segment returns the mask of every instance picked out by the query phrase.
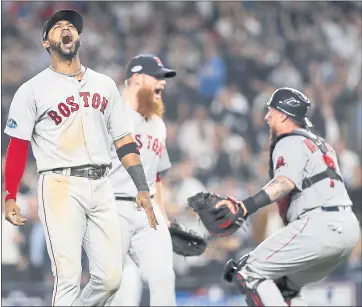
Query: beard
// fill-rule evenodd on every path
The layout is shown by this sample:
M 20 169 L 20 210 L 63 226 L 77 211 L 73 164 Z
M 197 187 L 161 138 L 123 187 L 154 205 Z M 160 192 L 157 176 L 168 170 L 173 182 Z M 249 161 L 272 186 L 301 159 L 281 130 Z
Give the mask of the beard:
M 57 53 L 60 57 L 66 60 L 71 60 L 76 56 L 81 45 L 80 40 L 81 39 L 77 39 L 74 44 L 74 51 L 71 51 L 67 53 L 62 50 L 61 46 L 61 42 L 59 42 L 49 41 L 50 47 L 49 47 L 51 51 Z
M 274 142 L 276 139 L 278 135 L 276 129 L 271 127 L 270 126 L 269 133 L 269 138 L 270 142 Z
M 137 93 L 138 108 L 137 110 L 144 118 L 148 119 L 154 114 L 158 115 L 162 118 L 163 109 L 163 105 L 162 101 L 159 101 L 154 98 L 154 90 L 148 87 L 142 86 Z

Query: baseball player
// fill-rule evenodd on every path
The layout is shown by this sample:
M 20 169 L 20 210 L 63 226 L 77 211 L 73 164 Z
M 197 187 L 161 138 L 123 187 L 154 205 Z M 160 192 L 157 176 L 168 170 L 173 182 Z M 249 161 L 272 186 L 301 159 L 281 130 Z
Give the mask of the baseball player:
M 129 116 L 134 126 L 133 133 L 138 145 L 142 162 L 144 166 L 147 182 L 151 192 L 152 201 L 158 205 L 153 208 L 159 224 L 156 232 L 148 226 L 144 215 L 137 210 L 135 202 L 137 190 L 134 184 L 128 180 L 129 175 L 117 158 L 115 150 L 112 151 L 112 162 L 114 166 L 109 175 L 115 193 L 116 205 L 123 235 L 123 256 L 129 253 L 130 257 L 138 267 L 141 275 L 148 284 L 150 292 L 150 306 L 175 306 L 175 277 L 173 269 L 173 251 L 170 233 L 168 228 L 169 224 L 164 203 L 162 199 L 162 173 L 171 167 L 166 147 L 166 127 L 162 117 L 163 110 L 162 97 L 162 92 L 166 84 L 166 79 L 176 76 L 176 71 L 165 68 L 159 58 L 150 54 L 142 54 L 133 58 L 126 67 L 126 84 L 123 96 L 124 101 L 130 106 L 131 110 Z M 128 295 L 133 292 L 130 280 L 125 277 L 118 292 L 111 300 L 110 304 L 114 306 L 126 305 L 129 301 Z M 129 264 L 125 269 L 128 273 L 128 268 Z
M 5 209 L 6 218 L 11 224 L 19 226 L 24 225 L 25 221 L 16 202 L 17 191 L 25 168 L 29 143 L 30 141 L 40 175 L 38 186 L 39 217 L 44 227 L 48 252 L 52 263 L 52 270 L 55 278 L 52 305 L 57 306 L 103 306 L 120 286 L 122 266 L 121 231 L 114 200 L 112 186 L 107 174 L 111 166 L 111 162 L 108 135 L 112 136 L 117 156 L 132 179 L 137 193 L 136 201 L 138 205 L 144 207 L 148 217 L 149 224 L 156 229 L 157 222 L 153 210 L 148 186 L 135 141 L 131 134 L 129 119 L 123 102 L 114 81 L 107 77 L 81 65 L 78 52 L 80 45 L 79 35 L 83 28 L 83 18 L 78 12 L 70 10 L 62 10 L 55 13 L 44 25 L 42 34 L 43 44 L 51 56 L 51 65 L 33 78 L 21 85 L 13 98 L 5 131 L 11 138 L 6 154 L 5 171 L 6 204 Z M 82 243 L 89 258 L 90 282 L 80 294 L 81 264 L 81 253 Z
M 272 180 L 255 195 L 242 201 L 237 201 L 231 198 L 224 199 L 214 194 L 207 195 L 206 199 L 214 203 L 207 218 L 203 217 L 203 221 L 217 233 L 227 235 L 239 228 L 245 218 L 261 208 L 274 202 L 278 203 L 280 214 L 287 225 L 266 239 L 251 252 L 241 258 L 238 264 L 230 259 L 225 268 L 223 275 L 227 281 L 234 282 L 245 296 L 248 306 L 307 306 L 299 291 L 307 284 L 322 279 L 338 265 L 347 259 L 358 241 L 359 227 L 357 219 L 351 209 L 352 204 L 342 180 L 335 152 L 323 139 L 311 133 L 308 129 L 312 125 L 306 116 L 311 103 L 306 96 L 297 90 L 289 88 L 280 88 L 273 93 L 268 103 L 268 110 L 265 119 L 270 128 L 271 143 L 270 154 L 270 176 Z M 190 204 L 199 207 L 198 199 L 205 196 L 200 194 L 189 200 Z

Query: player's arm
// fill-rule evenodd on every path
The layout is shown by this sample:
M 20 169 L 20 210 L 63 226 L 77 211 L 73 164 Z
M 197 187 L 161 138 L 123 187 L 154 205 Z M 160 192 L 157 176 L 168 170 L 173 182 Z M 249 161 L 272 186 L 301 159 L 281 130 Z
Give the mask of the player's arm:
M 25 170 L 28 153 L 29 141 L 24 140 L 10 137 L 9 145 L 7 149 L 4 168 L 4 184 L 6 193 L 5 196 L 5 219 L 14 225 L 19 226 L 23 226 L 26 219 L 21 216 L 19 207 L 16 203 L 16 198 L 20 183 Z
M 159 207 L 164 218 L 168 226 L 170 225 L 170 222 L 167 215 L 166 205 L 163 199 L 163 187 L 162 178 L 166 171 L 171 168 L 171 163 L 169 157 L 166 145 L 166 137 L 167 133 L 166 130 L 166 126 L 162 120 L 161 124 L 162 123 L 161 129 L 163 130 L 164 136 L 163 142 L 164 146 L 162 152 L 157 168 L 156 185 L 156 202 Z
M 244 215 L 248 214 L 249 215 L 254 213 L 258 210 L 279 200 L 296 189 L 301 190 L 303 172 L 307 159 L 307 157 L 301 143 L 301 139 L 298 137 L 290 137 L 279 141 L 273 153 L 274 178 L 267 184 L 256 194 L 242 201 L 238 202 L 243 209 Z M 217 206 L 227 205 L 234 214 L 237 210 L 234 205 L 224 202 Z
M 266 186 L 253 196 L 246 199 L 239 203 L 244 208 L 244 215 L 249 214 L 253 214 L 258 210 L 274 202 L 279 200 L 294 190 L 296 186 L 293 181 L 284 176 L 277 176 L 266 185 Z
M 135 140 L 131 134 L 132 127 L 128 116 L 129 108 L 126 107 L 121 97 L 114 81 L 110 79 L 111 91 L 111 106 L 108 115 L 108 127 L 114 143 L 118 157 L 132 179 L 138 191 L 138 194 L 136 198 L 136 202 L 139 209 L 144 208 L 148 218 L 149 223 L 152 228 L 156 229 L 158 223 L 154 213 L 148 186 L 145 174 Z
M 139 152 L 137 148 L 137 145 L 132 135 L 129 134 L 113 142 L 115 146 L 117 154 L 121 162 L 131 177 L 136 187 L 139 192 L 143 192 L 145 191 L 149 192 L 149 189 L 145 175 L 145 173 L 141 161 Z
M 170 222 L 168 218 L 165 204 L 163 200 L 163 185 L 162 180 L 159 173 L 158 175 L 157 173 L 156 184 L 156 192 L 155 199 L 158 206 L 168 226 L 170 223 Z
M 22 177 L 25 170 L 28 153 L 28 148 L 32 135 L 36 120 L 36 111 L 35 102 L 32 89 L 29 83 L 25 83 L 16 92 L 10 106 L 9 114 L 7 124 L 4 132 L 10 136 L 10 141 L 7 149 L 4 168 L 4 183 L 6 192 L 5 197 L 5 219 L 14 225 L 20 226 L 24 225 L 25 219 L 20 214 L 20 209 L 16 202 L 16 198 Z

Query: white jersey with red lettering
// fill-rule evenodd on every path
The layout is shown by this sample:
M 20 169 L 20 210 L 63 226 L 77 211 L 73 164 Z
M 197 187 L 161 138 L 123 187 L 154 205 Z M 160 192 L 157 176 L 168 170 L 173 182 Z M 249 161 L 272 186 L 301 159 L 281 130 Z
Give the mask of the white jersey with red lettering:
M 171 237 L 165 220 L 157 204 L 153 200 L 153 206 L 156 217 L 159 224 L 156 231 L 150 227 L 144 210 L 138 211 L 134 200 L 138 193 L 134 183 L 129 180 L 130 176 L 117 158 L 114 146 L 112 144 L 112 168 L 109 174 L 115 193 L 117 210 L 122 230 L 123 256 L 129 255 L 126 261 L 125 275 L 120 288 L 111 302 L 111 306 L 129 306 L 131 301 L 139 301 L 140 291 L 134 291 L 133 287 L 141 286 L 137 279 L 135 284 L 131 282 L 136 278 L 126 274 L 135 274 L 134 270 L 130 269 L 133 261 L 139 269 L 141 275 L 147 282 L 150 292 L 150 306 L 176 306 L 175 285 L 175 278 L 173 268 L 173 251 Z M 153 115 L 148 121 L 137 112 L 132 110 L 130 117 L 133 123 L 133 131 L 139 150 L 151 196 L 155 195 L 157 174 L 169 169 L 171 165 L 166 147 L 166 127 L 164 122 L 159 116 Z
M 112 185 L 106 174 L 106 168 L 111 162 L 109 143 L 109 134 L 113 140 L 120 139 L 131 132 L 129 117 L 116 85 L 112 79 L 88 68 L 80 81 L 47 68 L 21 86 L 17 91 L 11 104 L 5 133 L 12 137 L 30 141 L 40 175 L 38 185 L 39 217 L 44 227 L 48 252 L 51 259 L 54 278 L 54 286 L 52 306 L 101 306 L 118 287 L 121 279 L 122 263 L 121 234 L 114 201 Z M 81 278 L 81 253 L 82 243 L 89 257 L 91 280 L 81 293 L 79 282 Z
M 133 110 L 128 110 L 133 127 L 133 134 L 138 146 L 143 167 L 144 167 L 147 182 L 151 192 L 151 196 L 155 194 L 156 175 L 168 169 L 172 166 L 171 165 L 165 144 L 166 140 L 166 127 L 164 121 L 158 115 L 153 115 L 150 119 L 146 120 L 137 112 Z M 111 145 L 112 167 L 109 174 L 116 196 L 125 197 L 137 197 L 137 190 L 133 182 L 129 180 L 130 176 L 123 166 L 118 158 L 113 142 Z
M 80 82 L 73 78 L 56 73 L 50 69 L 46 69 L 21 86 L 16 93 L 10 107 L 8 122 L 5 131 L 8 135 L 18 138 L 31 141 L 33 151 L 39 171 L 85 165 L 110 165 L 110 152 L 108 142 L 109 133 L 114 141 L 130 133 L 130 123 L 115 82 L 107 76 L 98 73 L 88 68 Z

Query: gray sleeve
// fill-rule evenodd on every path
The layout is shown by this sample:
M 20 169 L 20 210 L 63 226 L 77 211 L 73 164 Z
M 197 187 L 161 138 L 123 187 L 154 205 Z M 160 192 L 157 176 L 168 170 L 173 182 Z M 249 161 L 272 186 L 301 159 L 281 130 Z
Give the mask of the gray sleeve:
M 305 148 L 302 143 L 303 142 L 303 138 L 299 136 L 289 136 L 279 141 L 276 146 L 274 150 L 273 154 L 274 178 L 278 176 L 284 176 L 291 180 L 295 184 L 298 189 L 302 190 L 303 173 L 308 160 L 308 157 L 305 151 Z
M 158 173 L 160 173 L 170 168 L 171 166 L 171 164 L 167 150 L 167 149 L 165 146 L 163 149 L 162 155 L 161 155 L 157 170 Z
M 128 108 L 125 104 L 122 98 L 114 81 L 110 78 L 111 86 L 111 105 L 110 112 L 108 116 L 108 125 L 110 134 L 113 140 L 114 141 L 123 137 L 131 133 L 132 129 L 131 124 Z
M 7 123 L 4 132 L 10 136 L 13 137 L 29 141 L 31 140 L 33 132 L 37 118 L 35 101 L 33 91 L 29 83 L 25 83 L 19 88 L 15 94 L 11 103 Z
M 161 155 L 158 166 L 157 167 L 157 173 L 160 173 L 170 168 L 171 167 L 171 163 L 169 157 L 166 144 L 167 134 L 167 129 L 165 124 L 162 119 L 161 121 L 162 125 L 161 126 L 162 132 L 164 136 L 163 143 L 164 144 L 163 146 Z

